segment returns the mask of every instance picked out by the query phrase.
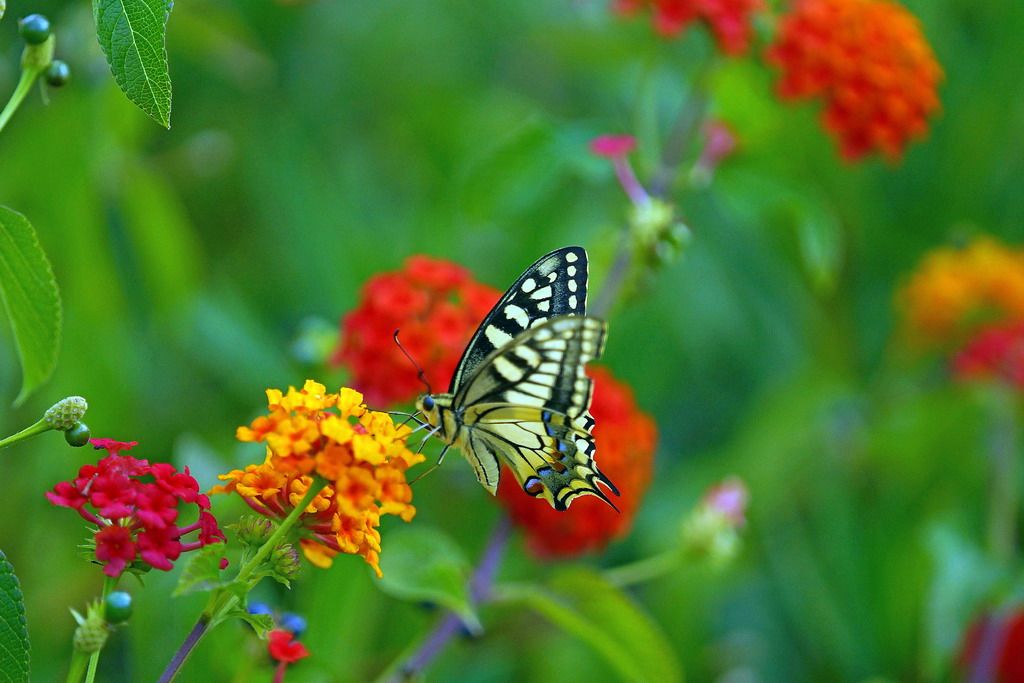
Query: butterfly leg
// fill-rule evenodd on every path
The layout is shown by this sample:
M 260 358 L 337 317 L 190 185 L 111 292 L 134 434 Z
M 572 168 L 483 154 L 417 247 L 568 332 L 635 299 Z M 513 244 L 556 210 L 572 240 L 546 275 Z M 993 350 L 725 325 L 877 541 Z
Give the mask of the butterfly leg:
M 440 467 L 446 454 L 451 446 L 450 444 L 446 444 L 439 456 L 437 462 L 422 473 L 416 476 L 410 483 L 410 485 L 414 484 L 421 479 Z

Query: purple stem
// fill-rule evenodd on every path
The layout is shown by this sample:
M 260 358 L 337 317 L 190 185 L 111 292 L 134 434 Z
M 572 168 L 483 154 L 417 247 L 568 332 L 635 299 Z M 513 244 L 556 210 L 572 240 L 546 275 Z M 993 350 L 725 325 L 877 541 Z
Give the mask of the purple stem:
M 170 683 L 177 675 L 194 648 L 205 633 L 209 625 L 208 618 L 204 615 L 199 619 L 186 638 L 174 655 L 159 679 L 158 683 Z
M 633 204 L 639 206 L 647 204 L 650 200 L 648 193 L 638 179 L 629 162 L 625 156 L 619 156 L 614 159 L 613 165 L 618 179 L 625 192 Z
M 470 599 L 475 604 L 487 601 L 490 596 L 494 581 L 506 546 L 511 534 L 512 526 L 508 516 L 502 515 L 488 542 L 479 564 L 469 581 Z M 391 680 L 410 679 L 429 666 L 434 659 L 443 651 L 449 641 L 462 630 L 462 621 L 459 616 L 449 611 L 438 623 L 419 648 L 396 673 Z
M 997 669 L 1006 634 L 1006 621 L 1002 615 L 994 614 L 984 622 L 975 661 L 971 671 L 969 679 L 970 683 L 992 683 L 997 680 Z

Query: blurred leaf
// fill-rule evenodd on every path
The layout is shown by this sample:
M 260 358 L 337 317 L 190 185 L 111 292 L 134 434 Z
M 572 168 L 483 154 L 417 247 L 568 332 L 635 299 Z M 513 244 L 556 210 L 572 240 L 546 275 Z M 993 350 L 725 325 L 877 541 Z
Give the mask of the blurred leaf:
M 935 567 L 935 577 L 930 587 L 926 610 L 925 669 L 930 680 L 942 678 L 942 673 L 954 659 L 966 628 L 970 621 L 993 596 L 993 589 L 1001 582 L 1009 578 L 1008 574 L 976 546 L 949 527 L 939 526 L 932 530 L 930 541 Z
M 131 181 L 131 190 L 119 195 L 125 226 L 136 252 L 140 274 L 148 289 L 148 299 L 162 310 L 170 310 L 190 300 L 200 279 L 201 256 L 192 224 L 173 189 L 164 176 L 154 172 L 143 163 L 125 165 L 124 176 Z
M 171 87 L 165 43 L 166 26 L 172 3 L 168 0 L 92 0 L 98 41 L 106 57 L 116 82 L 129 99 L 148 115 L 166 128 L 170 128 Z
M 524 603 L 561 628 L 584 641 L 605 658 L 623 680 L 668 682 L 683 680 L 682 671 L 671 646 L 657 625 L 621 591 L 590 570 L 582 568 L 567 568 L 556 573 L 549 582 L 550 589 L 529 585 L 504 586 L 498 592 L 499 599 Z
M 470 629 L 480 629 L 479 621 L 473 609 L 468 588 L 471 566 L 462 551 L 452 539 L 440 531 L 429 527 L 414 527 L 398 531 L 388 537 L 386 550 L 381 554 L 381 568 L 384 575 L 378 584 L 383 591 L 393 596 L 404 600 L 436 603 L 458 614 Z
M 19 581 L 5 555 L 0 550 L 0 653 L 0 679 L 5 683 L 18 683 L 29 680 L 29 639 L 26 624 L 24 603 Z
M 820 202 L 803 201 L 796 208 L 796 230 L 798 243 L 803 263 L 812 283 L 819 292 L 828 293 L 834 288 L 842 257 L 842 233 L 837 217 Z
M 32 226 L 24 216 L 10 209 L 0 206 L 0 294 L 9 318 L 23 371 L 22 388 L 14 404 L 20 404 L 29 394 L 49 377 L 56 366 L 61 330 L 61 308 L 59 292 L 51 267 Z
M 224 544 L 215 543 L 201 548 L 193 553 L 179 579 L 173 595 L 178 596 L 196 592 L 208 591 L 225 585 L 220 567 L 221 559 L 224 555 Z

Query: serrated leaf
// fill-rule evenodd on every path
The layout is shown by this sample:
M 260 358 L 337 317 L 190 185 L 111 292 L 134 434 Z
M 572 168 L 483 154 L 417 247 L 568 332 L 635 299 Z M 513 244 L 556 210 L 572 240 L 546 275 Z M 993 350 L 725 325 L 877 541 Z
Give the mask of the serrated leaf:
M 22 683 L 29 680 L 29 641 L 25 613 L 23 595 L 12 565 L 8 562 L 4 553 L 0 550 L 0 683 Z
M 172 4 L 171 0 L 92 0 L 98 41 L 106 57 L 116 82 L 129 99 L 148 115 L 166 128 L 170 128 L 171 86 L 165 42 L 167 22 Z
M 0 294 L 9 319 L 23 372 L 22 387 L 14 404 L 19 404 L 53 372 L 57 361 L 61 328 L 61 308 L 59 292 L 50 264 L 29 221 L 22 214 L 0 205 Z
M 592 571 L 581 568 L 571 568 L 556 573 L 546 587 L 527 585 L 503 588 L 497 591 L 499 599 L 523 603 L 569 633 L 590 645 L 612 668 L 621 680 L 641 682 L 650 681 L 670 682 L 683 680 L 682 671 L 670 645 L 658 626 L 620 590 Z
M 227 584 L 221 577 L 220 561 L 224 554 L 224 545 L 218 543 L 205 546 L 194 552 L 184 569 L 172 595 L 178 596 L 196 592 L 209 591 Z
M 381 568 L 384 575 L 378 584 L 383 591 L 395 597 L 410 601 L 435 603 L 457 613 L 470 629 L 479 629 L 479 623 L 471 602 L 468 585 L 471 566 L 461 549 L 450 537 L 438 530 L 427 527 L 415 527 L 400 530 L 388 537 L 386 549 L 381 553 Z

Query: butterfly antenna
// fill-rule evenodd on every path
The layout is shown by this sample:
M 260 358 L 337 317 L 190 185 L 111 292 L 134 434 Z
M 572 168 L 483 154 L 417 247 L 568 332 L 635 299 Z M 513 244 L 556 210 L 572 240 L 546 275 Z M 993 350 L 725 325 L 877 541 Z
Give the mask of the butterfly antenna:
M 413 365 L 418 370 L 417 379 L 425 385 L 428 395 L 433 393 L 430 383 L 426 378 L 424 369 L 416 362 L 408 351 L 403 346 L 399 339 L 399 329 L 395 329 L 393 337 L 395 342 L 398 347 L 405 356 Z

